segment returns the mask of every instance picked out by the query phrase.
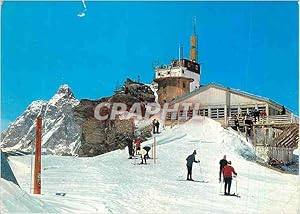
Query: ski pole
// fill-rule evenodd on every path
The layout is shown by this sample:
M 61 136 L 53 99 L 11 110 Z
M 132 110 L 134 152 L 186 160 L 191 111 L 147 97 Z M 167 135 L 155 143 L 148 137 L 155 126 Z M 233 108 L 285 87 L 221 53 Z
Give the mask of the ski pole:
M 236 187 L 236 192 L 235 190 L 236 194 L 238 194 L 237 189 L 237 177 L 235 177 Z
M 222 193 L 222 185 L 223 187 L 222 183 L 223 183 L 221 180 L 220 185 L 220 193 Z
M 200 161 L 199 163 L 200 175 L 201 175 L 202 181 L 204 181 L 202 173 Z

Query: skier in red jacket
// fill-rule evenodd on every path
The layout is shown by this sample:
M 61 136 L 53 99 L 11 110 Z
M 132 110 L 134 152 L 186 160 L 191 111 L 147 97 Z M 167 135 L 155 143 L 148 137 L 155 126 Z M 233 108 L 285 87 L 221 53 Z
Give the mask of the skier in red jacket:
M 140 153 L 142 140 L 138 137 L 137 137 L 134 142 L 135 143 L 136 151 L 136 155 L 138 155 Z
M 230 191 L 232 180 L 232 173 L 236 175 L 237 175 L 237 174 L 234 169 L 231 165 L 231 161 L 228 161 L 228 163 L 225 167 L 224 165 L 223 172 L 223 173 L 225 184 L 225 190 L 224 194 L 226 195 L 230 195 Z M 228 192 L 226 192 L 227 186 L 228 184 Z

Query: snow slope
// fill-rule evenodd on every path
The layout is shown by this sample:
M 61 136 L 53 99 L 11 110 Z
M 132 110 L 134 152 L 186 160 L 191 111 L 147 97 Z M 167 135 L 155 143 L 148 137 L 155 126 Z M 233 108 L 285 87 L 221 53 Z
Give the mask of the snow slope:
M 81 158 L 53 156 L 43 156 L 42 187 L 42 195 L 38 198 L 60 212 L 111 213 L 244 213 L 299 213 L 299 176 L 284 174 L 259 165 L 251 161 L 254 157 L 254 152 L 251 146 L 242 138 L 231 131 L 223 129 L 220 124 L 207 118 L 201 118 L 182 125 L 179 125 L 165 131 L 156 137 L 158 144 L 157 151 L 158 159 L 155 165 L 151 159 L 149 165 L 132 165 L 136 160 L 127 159 L 128 155 L 127 150 L 119 150 L 91 158 Z M 237 191 L 241 196 L 241 198 L 220 195 L 220 185 L 218 181 L 218 163 L 225 153 L 238 173 L 237 182 Z M 29 191 L 30 178 L 30 156 L 16 157 L 10 157 L 10 163 L 21 186 L 24 190 Z M 185 181 L 186 175 L 185 159 L 194 149 L 198 150 L 196 158 L 201 160 L 201 165 L 195 163 L 193 169 L 193 178 L 201 180 L 200 165 L 203 176 L 210 183 L 201 183 Z M 236 192 L 236 180 L 233 180 L 232 192 Z M 65 192 L 66 196 L 56 196 L 56 192 Z M 151 144 L 153 139 L 142 144 Z M 3 208 L 11 211 L 8 206 Z
M 31 196 L 21 189 L 16 185 L 12 182 L 4 180 L 5 179 L 0 178 L 0 184 L 1 190 L 0 195 L 1 200 L 0 201 L 1 213 L 16 212 L 20 213 L 37 212 L 39 213 L 44 212 L 48 213 L 53 212 L 59 212 L 52 206 L 50 206 L 45 203 L 39 199 Z

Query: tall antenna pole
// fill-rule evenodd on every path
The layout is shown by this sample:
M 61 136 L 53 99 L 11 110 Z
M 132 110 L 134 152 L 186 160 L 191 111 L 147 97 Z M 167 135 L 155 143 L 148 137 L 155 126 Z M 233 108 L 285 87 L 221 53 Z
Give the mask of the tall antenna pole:
M 193 35 L 191 37 L 191 42 L 190 40 L 191 45 L 190 54 L 190 60 L 194 62 L 197 62 L 198 60 L 198 49 L 197 45 L 198 45 L 197 39 L 196 26 L 196 17 L 194 17 L 193 28 Z
M 181 45 L 179 43 L 178 52 L 178 59 L 180 62 L 181 55 L 180 50 L 181 52 Z
M 181 66 L 181 45 L 179 43 L 179 54 L 178 58 L 179 56 L 178 61 L 178 65 Z
M 198 62 L 198 38 L 196 28 L 197 24 L 196 15 L 194 18 L 194 34 L 196 38 L 196 43 L 195 52 L 196 50 L 195 62 Z

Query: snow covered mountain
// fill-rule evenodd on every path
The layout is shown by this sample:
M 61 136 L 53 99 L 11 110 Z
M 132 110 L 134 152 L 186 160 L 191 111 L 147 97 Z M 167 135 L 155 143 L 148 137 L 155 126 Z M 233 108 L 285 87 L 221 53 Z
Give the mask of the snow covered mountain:
M 211 213 L 231 214 L 236 213 L 246 214 L 261 213 L 299 213 L 299 176 L 279 172 L 254 163 L 255 155 L 254 148 L 244 138 L 231 130 L 223 129 L 219 123 L 204 117 L 163 130 L 160 134 L 156 135 L 157 147 L 157 164 L 148 159 L 148 165 L 133 165 L 139 163 L 140 159 L 128 159 L 128 153 L 127 149 L 118 150 L 94 157 L 86 158 L 78 158 L 62 156 L 42 155 L 43 168 L 42 175 L 42 195 L 37 196 L 25 194 L 30 192 L 30 156 L 9 156 L 10 164 L 23 191 L 17 190 L 17 186 L 4 181 L 0 182 L 1 187 L 0 212 L 6 213 L 13 212 L 98 213 Z M 224 187 L 218 180 L 219 161 L 225 153 L 238 174 L 233 180 L 231 191 L 239 194 L 242 198 L 224 196 Z M 194 163 L 193 170 L 193 179 L 198 180 L 205 179 L 208 183 L 186 181 L 186 157 L 192 153 L 195 148 L 197 152 L 196 159 L 201 160 L 200 164 Z M 141 145 L 150 145 L 154 142 L 152 137 Z M 67 193 L 64 197 L 55 193 Z
M 5 150 L 19 150 L 27 152 L 31 150 L 31 142 L 35 142 L 36 122 L 37 115 L 41 115 L 43 119 L 42 136 L 42 152 L 49 154 L 71 154 L 80 142 L 79 130 L 80 128 L 74 121 L 72 108 L 80 102 L 75 98 L 73 93 L 68 85 L 62 85 L 54 96 L 48 101 L 33 101 L 27 108 L 22 115 L 17 118 L 15 122 L 10 125 L 1 135 L 1 147 Z

